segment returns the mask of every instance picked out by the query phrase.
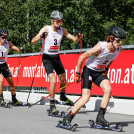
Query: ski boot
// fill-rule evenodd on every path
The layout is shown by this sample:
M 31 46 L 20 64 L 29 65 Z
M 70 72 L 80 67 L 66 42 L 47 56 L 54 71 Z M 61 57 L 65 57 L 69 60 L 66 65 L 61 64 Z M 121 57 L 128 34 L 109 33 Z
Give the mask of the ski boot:
M 109 122 L 107 121 L 106 120 L 104 117 L 106 110 L 105 112 L 105 108 L 100 108 L 99 112 L 96 119 L 96 124 L 98 125 L 105 126 L 109 126 Z
M 3 96 L 0 96 L 0 105 L 2 106 L 6 105 L 6 101 L 5 103 Z
M 0 95 L 0 107 L 9 108 L 10 108 L 10 103 L 5 104 L 7 103 L 4 101 L 3 95 Z
M 48 114 L 48 116 L 52 116 L 57 117 L 59 116 L 59 112 L 56 108 L 55 104 L 55 100 L 50 100 L 50 109 L 47 110 Z
M 23 106 L 23 103 L 22 102 L 17 100 L 16 95 L 12 95 L 12 100 L 11 104 L 15 106 Z
M 55 126 L 58 127 L 70 130 L 75 131 L 78 126 L 77 124 L 71 125 L 71 122 L 75 115 L 75 113 L 74 115 L 71 111 L 63 120 L 64 121 L 59 121 L 57 125 Z
M 64 105 L 74 106 L 72 105 L 74 105 L 73 101 L 72 101 L 66 97 L 65 93 L 63 92 L 61 92 L 60 99 L 60 101 L 64 101 L 65 102 Z

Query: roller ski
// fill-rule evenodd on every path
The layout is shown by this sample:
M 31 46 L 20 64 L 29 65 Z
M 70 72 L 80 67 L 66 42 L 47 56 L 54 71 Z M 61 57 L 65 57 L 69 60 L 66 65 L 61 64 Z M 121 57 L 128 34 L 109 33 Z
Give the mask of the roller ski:
M 60 99 L 61 102 L 58 102 L 58 104 L 63 105 L 74 106 L 74 105 L 73 101 L 72 101 L 66 97 L 65 93 L 63 92 L 62 94 L 61 92 Z
M 10 102 L 9 101 L 10 105 L 15 106 L 30 106 L 30 103 L 23 103 L 19 101 L 16 103 L 15 103 L 11 101 Z
M 61 113 L 57 110 L 55 109 L 54 108 L 52 112 L 50 109 L 47 109 L 48 116 L 59 117 L 60 117 L 64 118 L 65 116 L 65 112 L 63 110 Z
M 6 103 L 4 100 L 3 96 L 4 95 L 0 96 L 0 107 L 6 108 L 10 108 L 10 103 Z
M 111 130 L 115 131 L 122 132 L 123 128 L 124 127 L 120 124 L 115 124 L 117 125 L 112 124 L 108 123 L 110 124 L 107 124 L 107 126 L 96 124 L 93 120 L 89 120 L 89 127 L 91 128 L 102 129 Z
M 76 131 L 76 128 L 79 126 L 77 124 L 71 125 L 70 124 L 68 125 L 63 124 L 62 120 L 61 122 L 60 120 L 56 126 L 57 127 L 63 128 L 66 129 L 73 131 Z
M 99 112 L 96 119 L 96 123 L 95 124 L 93 120 L 89 120 L 89 127 L 93 128 L 97 128 L 111 130 L 115 130 L 121 132 L 123 127 L 121 126 L 123 125 L 118 124 L 115 126 L 111 125 L 104 117 L 106 110 L 106 108 L 100 108 Z
M 6 108 L 10 108 L 10 106 L 11 106 L 9 102 L 7 103 L 3 101 L 3 102 L 0 103 L 0 107 Z
M 71 112 L 63 119 L 63 121 L 60 120 L 57 124 L 56 127 L 58 127 L 69 130 L 73 131 L 77 131 L 76 130 L 78 126 L 77 124 L 71 125 L 71 122 L 75 115 Z

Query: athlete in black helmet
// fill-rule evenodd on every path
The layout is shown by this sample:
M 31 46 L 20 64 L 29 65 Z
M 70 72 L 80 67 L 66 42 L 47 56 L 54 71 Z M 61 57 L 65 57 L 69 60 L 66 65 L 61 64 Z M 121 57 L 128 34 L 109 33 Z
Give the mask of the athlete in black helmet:
M 12 100 L 13 104 L 19 106 L 17 105 L 22 105 L 22 102 L 18 101 L 16 98 L 15 87 L 13 81 L 12 75 L 8 67 L 6 62 L 7 60 L 8 49 L 10 48 L 18 52 L 20 52 L 20 49 L 12 44 L 12 43 L 7 41 L 8 33 L 9 32 L 5 29 L 0 29 L 0 105 L 4 105 L 5 104 L 3 94 L 3 86 L 4 78 L 5 78 L 10 86 L 10 88 L 12 96 Z
M 107 34 L 108 36 L 112 36 L 117 40 L 115 41 L 119 42 L 124 39 L 126 38 L 126 32 L 124 31 L 125 30 L 120 27 L 110 27 L 110 29 L 109 29 Z M 113 42 L 114 41 L 111 42 L 113 47 L 114 47 Z
M 7 38 L 8 34 L 8 31 L 5 29 L 0 29 L 0 36 L 6 36 Z
M 91 94 L 91 86 L 93 81 L 97 86 L 98 86 L 103 89 L 104 93 L 101 103 L 99 112 L 96 119 L 96 124 L 103 125 L 101 126 L 106 126 L 108 125 L 108 121 L 106 121 L 104 117 L 110 98 L 111 94 L 111 90 L 112 90 L 110 82 L 107 76 L 108 69 L 114 60 L 122 50 L 121 45 L 126 37 L 126 33 L 125 32 L 122 28 L 118 27 L 111 27 L 108 31 L 108 36 L 106 40 L 107 41 L 100 41 L 91 49 L 86 52 L 80 56 L 79 61 L 78 59 L 77 69 L 74 81 L 78 83 L 80 80 L 80 72 L 82 64 L 84 60 L 84 59 L 88 58 L 83 70 L 82 77 L 82 82 L 83 80 L 82 87 L 82 95 L 81 99 L 77 102 L 75 104 L 73 108 L 70 112 L 63 120 L 61 123 L 64 125 L 69 125 L 76 114 L 80 109 L 80 108 L 88 102 L 90 98 Z
M 43 52 L 42 60 L 48 76 L 50 81 L 49 93 L 51 94 L 50 99 L 50 112 L 55 113 L 57 112 L 55 105 L 54 97 L 55 97 L 54 93 L 56 85 L 56 77 L 54 72 L 53 69 L 55 70 L 60 80 L 60 87 L 64 87 L 66 84 L 66 77 L 65 70 L 60 59 L 59 54 L 60 47 L 61 41 L 64 35 L 67 39 L 71 40 L 76 43 L 81 39 L 83 38 L 83 34 L 79 34 L 79 36 L 75 36 L 75 37 L 68 32 L 65 28 L 61 26 L 63 17 L 63 15 L 61 12 L 57 11 L 53 11 L 50 16 L 52 25 L 47 26 L 49 25 L 44 26 L 36 36 L 32 39 L 32 43 L 34 44 L 36 43 L 43 38 L 45 38 L 45 42 Z M 60 100 L 66 102 L 66 104 L 71 105 L 72 105 L 72 101 L 67 98 L 65 94 L 65 90 L 64 88 L 61 92 L 60 96 Z

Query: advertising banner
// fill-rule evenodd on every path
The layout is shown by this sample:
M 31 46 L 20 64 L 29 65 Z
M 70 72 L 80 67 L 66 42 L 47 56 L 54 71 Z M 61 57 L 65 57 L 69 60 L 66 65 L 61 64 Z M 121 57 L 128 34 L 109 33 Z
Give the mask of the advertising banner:
M 110 68 L 108 75 L 112 88 L 112 95 L 115 96 L 119 96 L 134 97 L 134 50 L 123 50 L 119 55 L 114 61 Z M 49 90 L 49 80 L 44 67 L 42 63 L 42 57 L 36 56 L 28 56 L 26 57 L 21 57 L 21 64 L 20 68 L 19 73 L 18 83 L 16 83 L 17 79 L 19 62 L 19 57 L 16 57 L 8 58 L 7 63 L 9 67 L 12 74 L 15 86 L 29 86 L 30 88 L 33 78 L 34 77 L 35 77 L 33 85 L 33 87 L 47 87 L 47 90 Z M 77 64 L 80 54 L 60 54 L 60 57 L 66 72 L 66 76 L 67 84 L 71 82 L 73 82 Z M 73 94 L 81 94 L 81 83 L 73 83 L 66 88 L 66 93 Z M 101 89 L 95 85 L 92 89 L 92 95 L 103 95 L 103 93 L 102 89 Z M 60 83 L 57 75 L 56 74 L 57 80 L 56 90 L 60 88 Z M 5 79 L 4 84 L 4 85 L 8 85 L 8 84 Z M 82 66 L 82 68 L 85 64 L 85 60 Z M 36 64 L 39 63 L 38 65 Z

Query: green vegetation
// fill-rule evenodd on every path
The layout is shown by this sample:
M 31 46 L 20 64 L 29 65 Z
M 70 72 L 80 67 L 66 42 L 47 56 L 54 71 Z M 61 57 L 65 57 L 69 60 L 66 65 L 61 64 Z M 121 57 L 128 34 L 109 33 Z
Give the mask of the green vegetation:
M 66 28 L 71 34 L 75 34 L 74 31 L 81 30 L 84 35 L 83 42 L 83 48 L 91 47 L 95 45 L 99 40 L 105 40 L 105 36 L 110 26 L 119 26 L 125 29 L 127 33 L 127 38 L 124 43 L 124 45 L 129 45 L 134 44 L 134 5 L 134 0 L 77 0 L 22 0 L 0 0 L 0 28 L 6 28 L 9 32 L 9 40 L 13 42 L 17 46 L 23 46 L 25 50 L 24 53 L 28 53 L 39 52 L 41 48 L 41 41 L 37 44 L 33 45 L 31 44 L 31 40 L 39 31 L 43 26 L 51 24 L 50 21 L 50 15 L 53 10 L 57 10 L 61 11 L 64 15 L 63 23 L 62 26 Z M 79 44 L 76 44 L 70 41 L 65 38 L 63 38 L 61 46 L 61 50 L 73 49 L 78 48 Z M 13 54 L 13 50 L 8 53 Z

